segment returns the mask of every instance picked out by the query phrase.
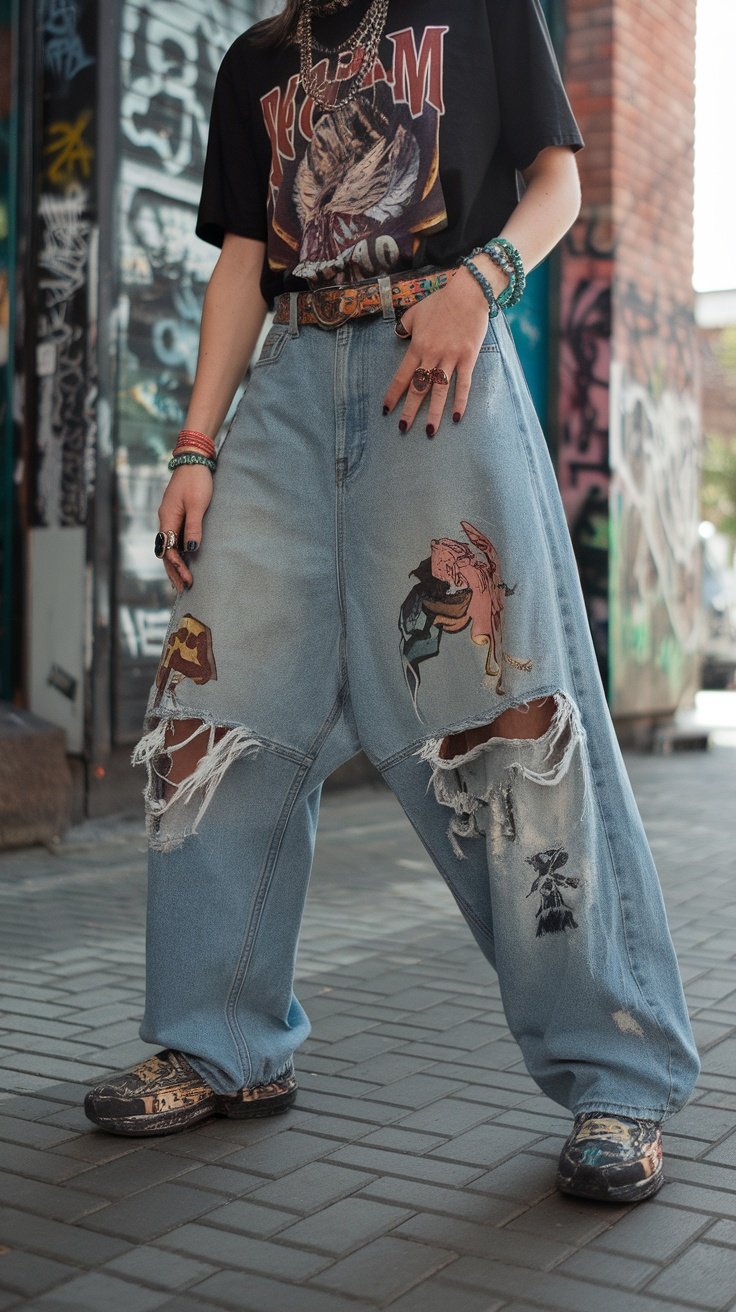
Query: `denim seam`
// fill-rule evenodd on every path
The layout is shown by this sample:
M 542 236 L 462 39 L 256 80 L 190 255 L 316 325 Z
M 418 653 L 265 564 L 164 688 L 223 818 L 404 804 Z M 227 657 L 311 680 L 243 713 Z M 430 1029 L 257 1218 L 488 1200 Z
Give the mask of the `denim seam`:
M 343 698 L 343 691 L 341 687 L 331 709 L 313 741 L 313 752 L 306 756 L 295 773 L 275 826 L 253 902 L 252 910 L 245 933 L 241 950 L 225 1008 L 226 1020 L 244 1069 L 247 1063 L 248 1074 L 244 1082 L 247 1086 L 252 1075 L 252 1063 L 246 1038 L 238 1024 L 236 1010 L 244 986 L 263 912 L 277 862 L 285 830 L 305 776 L 311 763 L 315 760 L 320 747 L 329 735 L 339 713 Z
M 590 747 L 587 752 L 598 813 L 606 841 L 606 845 L 615 882 L 624 941 L 631 977 L 652 1020 L 664 1040 L 668 1055 L 669 1088 L 665 1113 L 670 1107 L 673 1090 L 672 1063 L 672 1046 L 669 1037 L 645 991 L 634 963 L 628 931 L 626 912 L 606 819 L 602 806 L 597 778 L 590 759 Z M 506 385 L 513 404 L 520 438 L 529 474 L 531 492 L 535 500 L 538 514 L 543 527 L 544 522 L 537 488 L 530 462 L 527 429 L 519 409 L 516 395 L 509 376 L 509 369 L 505 354 L 501 352 Z M 544 530 L 541 534 L 551 573 L 555 579 L 561 612 L 568 608 L 559 588 L 559 571 L 555 569 L 548 537 Z M 570 673 L 575 693 L 575 699 L 580 711 L 580 701 L 574 660 L 570 652 Z M 515 349 L 510 327 L 506 322 L 506 328 Z
M 601 1099 L 600 1101 L 590 1100 L 575 1106 L 572 1110 L 574 1116 L 592 1112 L 600 1112 L 605 1115 L 610 1112 L 631 1116 L 637 1119 L 652 1120 L 658 1120 L 663 1119 L 668 1115 L 669 1103 L 663 1108 L 648 1107 L 644 1108 L 637 1108 L 631 1103 L 626 1104 L 614 1102 L 608 1099 Z

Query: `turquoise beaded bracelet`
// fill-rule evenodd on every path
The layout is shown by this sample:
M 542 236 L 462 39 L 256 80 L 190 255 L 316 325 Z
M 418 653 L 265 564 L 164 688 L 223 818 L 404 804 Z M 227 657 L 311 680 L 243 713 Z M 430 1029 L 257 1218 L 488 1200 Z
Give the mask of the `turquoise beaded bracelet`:
M 475 248 L 471 253 L 471 259 L 480 254 L 487 254 L 508 278 L 508 284 L 496 296 L 496 304 L 504 310 L 509 304 L 513 303 L 512 298 L 516 288 L 517 278 L 515 268 L 504 254 L 499 253 L 499 249 L 489 244 Z
M 489 308 L 489 318 L 495 318 L 499 312 L 499 304 L 491 284 L 474 262 L 471 256 L 465 256 L 458 263 L 466 267 L 479 284 L 485 295 Z
M 509 276 L 509 285 L 499 297 L 499 302 L 510 308 L 519 302 L 525 291 L 526 279 L 522 258 L 517 248 L 506 238 L 499 236 L 490 240 L 483 249 Z
M 190 452 L 170 458 L 168 464 L 168 468 L 172 471 L 181 466 L 190 465 L 202 465 L 209 469 L 212 474 L 216 469 L 216 461 L 198 453 Z

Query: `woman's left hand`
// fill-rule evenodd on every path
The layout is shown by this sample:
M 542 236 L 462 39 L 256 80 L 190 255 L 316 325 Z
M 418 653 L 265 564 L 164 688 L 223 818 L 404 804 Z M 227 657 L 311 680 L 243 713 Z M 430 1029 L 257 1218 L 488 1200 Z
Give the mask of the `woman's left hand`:
M 413 305 L 403 314 L 401 322 L 411 335 L 406 346 L 406 354 L 384 397 L 384 411 L 392 413 L 404 397 L 399 423 L 401 433 L 409 430 L 425 398 L 429 396 L 426 432 L 432 438 L 439 428 L 450 389 L 447 384 L 434 382 L 427 390 L 418 391 L 412 382 L 415 371 L 420 368 L 429 371 L 439 367 L 451 383 L 455 373 L 453 419 L 457 424 L 465 412 L 474 369 L 488 326 L 488 304 L 481 288 L 468 270 L 460 266 L 446 285 Z

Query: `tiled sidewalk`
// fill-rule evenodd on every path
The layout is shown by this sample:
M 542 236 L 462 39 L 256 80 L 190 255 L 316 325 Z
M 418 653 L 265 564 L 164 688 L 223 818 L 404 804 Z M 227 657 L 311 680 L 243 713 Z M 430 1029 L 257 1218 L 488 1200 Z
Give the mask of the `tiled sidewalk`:
M 300 960 L 300 995 L 313 1018 L 313 1037 L 299 1056 L 300 1098 L 288 1116 L 247 1124 L 219 1120 L 185 1135 L 150 1142 L 110 1138 L 90 1128 L 79 1109 L 85 1083 L 150 1051 L 137 1038 L 143 963 L 144 842 L 139 822 L 101 823 L 76 831 L 54 855 L 40 849 L 0 856 L 3 1014 L 0 1025 L 0 1197 L 0 1309 L 70 1312 L 358 1312 L 390 1307 L 393 1312 L 530 1312 L 534 1309 L 617 1312 L 736 1308 L 736 864 L 734 856 L 736 749 L 725 740 L 708 754 L 630 758 L 629 765 L 660 870 L 705 1064 L 694 1102 L 668 1125 L 668 1183 L 656 1199 L 635 1209 L 609 1208 L 560 1198 L 553 1190 L 554 1166 L 569 1118 L 535 1090 L 505 1027 L 497 985 L 393 797 L 373 787 L 326 798 Z

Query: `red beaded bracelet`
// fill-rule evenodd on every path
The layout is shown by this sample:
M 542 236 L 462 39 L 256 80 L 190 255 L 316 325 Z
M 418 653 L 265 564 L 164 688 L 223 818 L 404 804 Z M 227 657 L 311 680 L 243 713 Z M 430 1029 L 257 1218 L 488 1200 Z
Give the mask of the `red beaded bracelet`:
M 176 449 L 192 448 L 199 449 L 214 453 L 215 449 L 214 443 L 210 441 L 205 442 L 201 440 L 192 438 L 186 438 L 184 439 L 179 439 L 176 444 Z
M 175 452 L 187 449 L 193 449 L 202 451 L 213 459 L 215 455 L 215 446 L 214 442 L 211 438 L 191 433 L 193 434 L 180 434 L 175 447 Z

